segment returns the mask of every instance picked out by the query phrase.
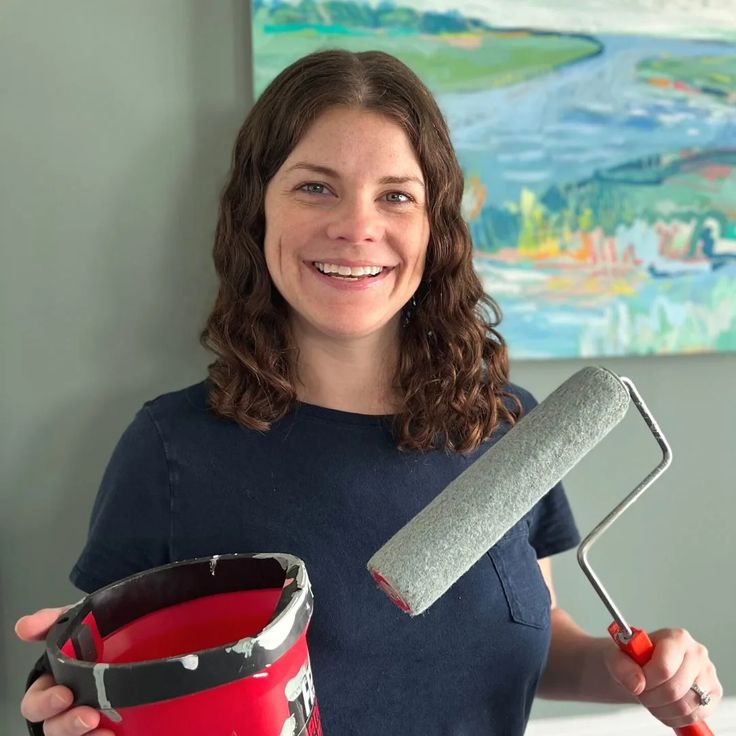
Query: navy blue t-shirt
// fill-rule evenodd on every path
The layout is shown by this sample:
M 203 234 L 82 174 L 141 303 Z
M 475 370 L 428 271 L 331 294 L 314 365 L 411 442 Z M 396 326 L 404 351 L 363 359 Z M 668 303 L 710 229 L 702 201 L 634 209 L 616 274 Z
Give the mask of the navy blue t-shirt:
M 314 593 L 314 611 L 307 638 L 325 736 L 361 736 L 388 733 L 410 736 L 518 736 L 523 733 L 549 644 L 549 595 L 536 560 L 572 547 L 579 539 L 562 486 L 556 486 L 441 598 L 423 614 L 413 618 L 400 611 L 378 588 L 364 566 L 373 553 L 506 431 L 501 426 L 490 441 L 468 456 L 435 451 L 401 453 L 391 435 L 389 418 L 356 414 L 303 404 L 262 434 L 215 415 L 207 406 L 206 381 L 146 403 L 121 438 L 107 467 L 92 513 L 88 541 L 70 576 L 73 583 L 88 592 L 136 572 L 176 560 L 238 552 L 287 552 L 305 560 Z M 512 386 L 527 412 L 536 404 L 528 391 Z

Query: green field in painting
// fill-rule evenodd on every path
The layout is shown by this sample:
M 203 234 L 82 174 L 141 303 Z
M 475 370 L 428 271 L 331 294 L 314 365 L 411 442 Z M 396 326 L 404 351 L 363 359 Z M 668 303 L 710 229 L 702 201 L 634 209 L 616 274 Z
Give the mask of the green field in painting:
M 524 31 L 505 32 L 487 31 L 439 34 L 397 33 L 329 27 L 292 29 L 267 26 L 256 17 L 253 29 L 253 42 L 257 57 L 255 91 L 257 96 L 279 71 L 297 58 L 319 49 L 340 47 L 353 51 L 380 49 L 396 56 L 417 72 L 434 92 L 461 92 L 511 85 L 549 72 L 557 67 L 587 58 L 600 52 L 601 44 L 594 39 L 582 36 L 539 33 Z
M 713 95 L 726 101 L 736 104 L 736 55 L 725 55 L 723 56 L 707 56 L 676 58 L 664 58 L 649 59 L 638 64 L 637 70 L 641 78 L 654 85 L 667 86 L 671 84 L 681 83 L 707 94 Z
M 613 232 L 615 222 L 628 222 L 632 215 L 645 216 L 652 221 L 659 218 L 701 219 L 715 212 L 723 213 L 723 218 L 729 222 L 729 230 L 736 227 L 733 204 L 736 199 L 736 149 L 731 150 L 707 151 L 687 156 L 673 154 L 660 156 L 658 165 L 638 166 L 637 162 L 598 173 L 594 182 L 599 191 L 608 190 L 608 198 L 604 199 L 605 208 L 599 203 L 598 208 L 605 209 L 606 217 L 599 211 L 598 218 L 608 232 Z
M 501 206 L 487 205 L 470 224 L 476 250 L 488 254 L 511 248 L 532 259 L 540 255 L 558 255 L 579 247 L 580 235 L 599 229 L 606 236 L 615 236 L 620 225 L 629 226 L 638 220 L 654 229 L 664 223 L 673 223 L 673 243 L 677 243 L 677 257 L 686 258 L 694 256 L 701 224 L 707 217 L 715 217 L 720 221 L 724 237 L 736 239 L 736 220 L 733 216 L 733 203 L 736 199 L 736 150 L 728 151 L 707 151 L 687 157 L 676 154 L 661 156 L 658 162 L 644 164 L 637 162 L 601 172 L 589 179 L 562 187 L 553 187 L 539 195 L 525 189 L 518 203 L 508 202 Z M 699 223 L 694 229 L 686 223 Z

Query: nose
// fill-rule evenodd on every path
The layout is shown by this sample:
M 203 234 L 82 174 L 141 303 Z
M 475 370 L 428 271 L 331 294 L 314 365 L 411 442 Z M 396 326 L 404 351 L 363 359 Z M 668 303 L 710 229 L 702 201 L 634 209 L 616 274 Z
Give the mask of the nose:
M 332 208 L 327 228 L 327 236 L 331 239 L 355 243 L 366 242 L 376 242 L 382 238 L 384 227 L 382 217 L 375 203 L 370 197 L 353 196 L 344 198 Z

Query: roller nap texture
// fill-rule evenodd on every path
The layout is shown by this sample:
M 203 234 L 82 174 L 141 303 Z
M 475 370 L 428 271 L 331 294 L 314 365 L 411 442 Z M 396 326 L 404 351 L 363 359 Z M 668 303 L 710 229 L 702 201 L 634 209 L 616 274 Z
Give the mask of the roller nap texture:
M 403 610 L 414 616 L 422 613 L 440 597 L 469 569 L 624 417 L 630 402 L 629 392 L 615 374 L 603 368 L 590 366 L 578 371 L 517 423 L 510 431 L 453 481 L 426 507 L 391 538 L 369 561 L 367 567 L 384 592 Z

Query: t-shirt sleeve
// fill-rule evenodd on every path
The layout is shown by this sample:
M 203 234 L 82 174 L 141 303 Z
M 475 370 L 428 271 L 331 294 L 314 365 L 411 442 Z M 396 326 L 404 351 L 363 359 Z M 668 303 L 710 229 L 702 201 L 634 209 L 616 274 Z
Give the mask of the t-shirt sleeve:
M 562 483 L 558 483 L 538 502 L 532 511 L 529 533 L 529 540 L 540 559 L 572 548 L 579 544 L 580 538 Z
M 72 583 L 85 592 L 90 592 L 129 575 L 170 561 L 171 510 L 171 480 L 163 441 L 149 409 L 145 405 L 137 414 L 118 442 L 106 469 L 92 510 L 87 541 L 79 558 L 70 575 Z
M 572 548 L 578 545 L 580 541 L 580 536 L 563 486 L 561 482 L 553 486 L 547 494 L 539 500 L 530 513 L 529 541 L 540 559 Z M 521 401 L 524 413 L 531 411 L 538 403 L 532 394 L 525 390 L 514 386 L 514 391 Z

